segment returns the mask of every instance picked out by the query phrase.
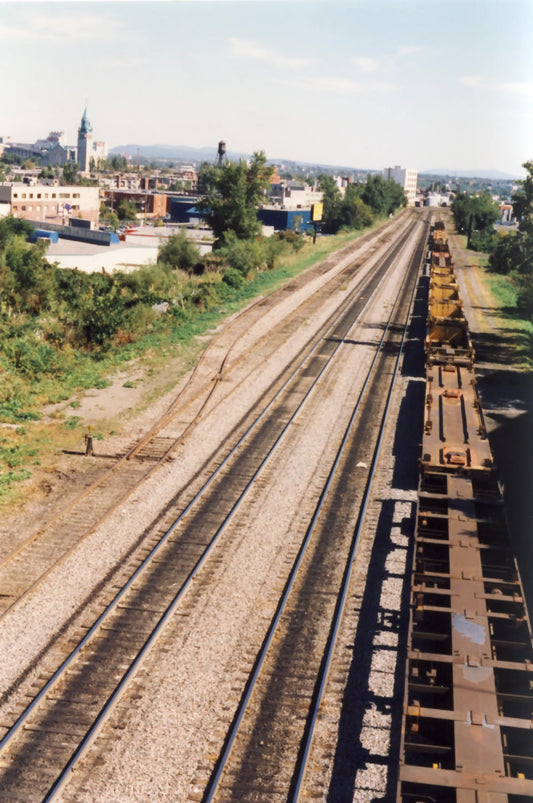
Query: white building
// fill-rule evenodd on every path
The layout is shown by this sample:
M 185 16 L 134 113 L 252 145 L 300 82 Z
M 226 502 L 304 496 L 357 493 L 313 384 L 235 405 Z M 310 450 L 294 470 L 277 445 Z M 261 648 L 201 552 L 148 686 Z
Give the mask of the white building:
M 77 185 L 61 186 L 55 186 L 48 184 L 35 184 L 31 185 L 14 183 L 0 185 L 0 215 L 10 214 L 14 216 L 45 224 L 47 222 L 62 224 L 68 224 L 70 218 L 90 220 L 93 227 L 98 226 L 100 200 L 99 202 L 99 187 Z
M 392 167 L 384 168 L 382 172 L 382 177 L 386 180 L 392 180 L 401 186 L 405 193 L 409 206 L 415 206 L 418 174 L 415 170 L 404 169 L 399 166 Z
M 312 204 L 321 202 L 323 199 L 323 192 L 305 184 L 301 184 L 291 181 L 280 180 L 279 183 L 271 183 L 269 191 L 269 202 L 284 209 L 290 210 L 302 208 L 309 208 Z

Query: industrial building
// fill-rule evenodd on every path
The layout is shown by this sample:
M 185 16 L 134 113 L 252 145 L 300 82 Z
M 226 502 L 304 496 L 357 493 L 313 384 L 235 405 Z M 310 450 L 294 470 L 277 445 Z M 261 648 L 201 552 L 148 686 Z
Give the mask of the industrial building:
M 70 219 L 89 221 L 92 228 L 98 227 L 99 209 L 99 187 L 90 187 L 78 185 L 60 186 L 46 183 L 30 185 L 19 183 L 0 185 L 0 216 L 11 214 L 16 217 L 42 223 L 50 222 L 60 224 L 68 224 Z
M 163 218 L 168 214 L 170 198 L 164 193 L 136 190 L 116 189 L 109 187 L 101 190 L 101 197 L 103 201 L 113 212 L 117 212 L 121 202 L 126 201 L 133 203 L 137 209 L 138 214 L 142 220 Z M 194 205 L 194 199 L 188 199 L 188 206 Z

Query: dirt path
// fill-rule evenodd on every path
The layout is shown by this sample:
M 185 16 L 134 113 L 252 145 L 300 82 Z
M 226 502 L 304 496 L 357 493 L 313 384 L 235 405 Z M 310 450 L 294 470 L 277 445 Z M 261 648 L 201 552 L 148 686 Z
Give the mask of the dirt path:
M 450 234 L 450 245 L 457 272 L 465 313 L 469 323 L 476 352 L 476 373 L 491 446 L 503 486 L 509 525 L 530 612 L 533 613 L 533 574 L 530 569 L 533 558 L 533 543 L 531 537 L 533 530 L 533 429 L 531 419 L 531 404 L 533 397 L 533 374 L 518 364 L 519 336 L 506 319 L 490 290 L 484 270 L 471 263 L 468 251 L 464 250 L 457 235 Z

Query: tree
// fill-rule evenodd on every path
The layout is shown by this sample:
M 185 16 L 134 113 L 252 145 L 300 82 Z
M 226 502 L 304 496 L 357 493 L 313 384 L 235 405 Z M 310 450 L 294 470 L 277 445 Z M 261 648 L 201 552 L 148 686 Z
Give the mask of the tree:
M 216 190 L 216 183 L 219 173 L 219 168 L 209 163 L 205 162 L 201 166 L 198 174 L 197 189 L 200 194 L 208 195 Z
M 222 248 L 225 232 L 234 232 L 238 239 L 249 239 L 259 235 L 261 228 L 257 215 L 257 209 L 274 169 L 266 166 L 266 157 L 263 151 L 254 153 L 249 164 L 243 161 L 235 162 L 225 162 L 222 167 L 202 170 L 202 182 L 207 188 L 204 198 L 197 205 L 198 210 L 202 213 L 207 223 L 213 230 L 215 237 L 215 248 Z
M 489 265 L 494 271 L 510 275 L 518 288 L 518 305 L 529 319 L 533 320 L 533 162 L 531 159 L 522 165 L 528 171 L 528 175 L 522 183 L 522 191 L 519 195 L 520 222 L 517 233 L 511 233 L 501 238 L 489 258 Z
M 128 168 L 127 157 L 123 156 L 114 155 L 111 159 L 111 166 L 113 170 L 117 171 L 121 171 L 125 172 Z
M 360 196 L 360 191 L 357 185 L 351 184 L 347 186 L 341 206 L 341 213 L 342 225 L 354 229 L 361 229 L 371 225 L 374 220 L 374 215 L 371 208 L 364 202 Z
M 133 202 L 126 199 L 123 199 L 119 204 L 117 212 L 119 220 L 123 221 L 130 220 L 135 220 L 137 217 L 137 207 Z
M 494 233 L 494 224 L 499 218 L 500 214 L 498 205 L 493 200 L 489 193 L 472 196 L 465 193 L 458 193 L 452 204 L 452 210 L 457 231 L 468 235 L 468 246 L 476 250 L 491 250 Z
M 344 198 L 331 175 L 319 175 L 320 188 L 323 192 L 324 211 L 323 216 L 323 230 L 327 233 L 336 233 L 342 227 L 353 229 L 360 229 L 372 224 L 374 220 L 374 211 L 362 197 L 365 193 L 369 196 L 367 191 L 368 185 L 360 184 L 349 184 L 346 188 Z M 384 195 L 383 204 L 380 199 L 379 208 L 392 208 L 392 202 Z M 389 189 L 380 177 L 376 177 L 386 186 L 384 192 Z M 383 189 L 378 182 L 377 189 Z M 389 196 L 392 196 L 389 190 Z
M 157 263 L 169 266 L 173 268 L 182 270 L 190 274 L 194 273 L 195 268 L 200 262 L 200 253 L 197 247 L 191 242 L 187 238 L 185 233 L 180 231 L 178 234 L 171 235 L 165 243 L 158 249 Z
M 342 197 L 339 189 L 332 177 L 326 174 L 320 174 L 318 178 L 320 188 L 323 193 L 323 210 L 322 227 L 324 232 L 331 234 L 336 233 L 342 224 L 341 205 L 342 207 Z
M 119 224 L 119 220 L 118 215 L 114 212 L 103 202 L 100 207 L 100 218 L 102 222 L 116 230 Z
M 5 151 L 1 157 L 1 161 L 6 164 L 21 165 L 23 160 L 20 156 L 9 151 Z
M 390 215 L 397 209 L 407 204 L 407 200 L 402 187 L 394 181 L 389 179 L 385 180 L 382 176 L 368 174 L 366 182 L 361 193 L 361 197 L 364 202 L 376 215 L 381 216 Z
M 79 167 L 77 162 L 66 162 L 63 167 L 63 181 L 68 184 L 75 182 L 77 173 Z

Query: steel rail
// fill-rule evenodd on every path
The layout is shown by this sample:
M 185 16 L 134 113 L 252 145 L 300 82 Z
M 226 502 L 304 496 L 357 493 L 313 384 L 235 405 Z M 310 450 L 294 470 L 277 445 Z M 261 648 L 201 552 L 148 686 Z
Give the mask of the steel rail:
M 388 335 L 392 320 L 399 302 L 402 286 L 408 280 L 405 276 L 395 303 L 392 308 L 380 341 L 346 428 L 325 484 L 320 494 L 316 507 L 289 575 L 275 613 L 255 662 L 252 672 L 247 682 L 245 692 L 238 707 L 215 771 L 209 783 L 201 803 L 213 803 L 223 774 L 229 759 L 242 722 L 266 661 L 269 650 L 283 615 L 288 605 L 289 598 L 318 520 L 320 514 L 327 499 L 330 488 L 336 474 L 354 425 L 367 388 L 374 374 L 376 365 Z M 362 502 L 366 509 L 366 500 L 370 490 L 368 485 Z
M 78 503 L 106 481 L 129 458 L 137 447 L 137 444 L 117 459 L 112 466 L 56 513 L 39 529 L 32 534 L 8 555 L 0 560 L 0 569 L 45 532 L 64 515 L 70 511 Z M 201 396 L 202 392 L 212 384 L 213 378 L 204 385 L 193 398 L 181 407 L 176 407 L 179 401 L 191 384 L 202 363 L 207 360 L 209 349 L 233 326 L 252 308 L 261 304 L 265 299 L 258 299 L 257 301 L 243 309 L 237 318 L 230 322 L 227 327 L 216 336 L 202 353 L 199 360 L 195 365 L 185 385 L 161 417 L 167 424 L 172 410 L 175 416 L 182 412 Z M 93 529 L 107 517 L 107 513 L 94 525 Z M 143 434 L 143 446 L 150 438 Z M 157 422 L 147 434 L 151 436 L 152 431 L 157 428 Z M 111 510 L 123 502 L 125 498 L 121 498 Z M 228 352 L 238 341 L 238 337 L 229 347 Z M 214 377 L 215 383 L 220 375 L 220 369 Z M 150 475 L 155 468 L 153 466 L 146 476 Z M 160 461 L 161 462 L 167 456 L 168 450 Z M 183 436 L 180 434 L 177 441 Z M 128 494 L 134 491 L 137 485 Z
M 269 403 L 241 437 L 230 454 L 226 457 L 139 566 L 80 641 L 41 689 L 38 694 L 0 741 L 0 750 L 8 746 L 35 708 L 58 681 L 90 639 L 117 606 L 127 592 L 162 548 L 180 523 L 253 430 L 259 421 L 263 419 L 290 382 L 305 365 L 329 332 L 335 327 L 347 310 L 344 306 L 324 334 L 294 370 Z M 151 647 L 171 615 L 190 587 L 192 582 L 214 549 L 227 525 L 288 429 L 316 386 L 318 380 L 327 369 L 343 342 L 341 338 L 316 378 L 260 465 L 229 513 L 224 523 L 219 527 L 210 543 L 156 626 L 138 657 L 134 660 L 88 732 L 73 755 L 69 763 L 48 794 L 55 794 L 66 781 L 69 771 L 86 751 L 120 696 L 125 686 L 134 674 L 141 660 Z M 356 324 L 382 283 L 390 266 L 389 264 L 354 321 L 350 323 L 348 331 Z M 390 250 L 383 261 L 392 260 L 395 254 L 403 247 L 411 232 L 412 226 Z
M 338 632 L 345 608 L 357 548 L 363 526 L 373 481 L 376 470 L 388 417 L 411 317 L 413 305 L 417 289 L 417 284 L 415 280 L 411 296 L 406 321 L 404 328 L 380 426 L 380 430 L 373 455 L 362 504 L 358 516 L 339 598 L 337 602 L 336 609 L 321 672 L 320 680 L 313 706 L 300 760 L 300 767 L 288 803 L 298 803 L 299 794 L 304 780 L 317 722 L 324 696 L 334 652 L 336 647 Z M 427 223 L 425 232 L 411 260 L 411 264 L 418 260 L 417 276 L 420 275 L 424 246 L 427 240 Z
M 17 606 L 35 591 L 36 587 L 46 579 L 52 572 L 66 561 L 84 539 L 88 537 L 122 505 L 152 474 L 156 472 L 163 461 L 196 423 L 216 387 L 216 383 L 212 387 L 208 396 L 199 412 L 175 441 L 166 451 L 156 464 L 148 470 L 92 525 L 90 529 L 84 531 L 57 560 L 50 565 L 34 580 L 30 586 L 8 606 L 0 613 L 0 622 Z M 45 527 L 35 533 L 0 563 L 1 568 L 39 537 L 49 527 L 83 498 L 100 485 L 121 465 L 126 461 L 128 455 L 124 455 L 113 467 L 73 500 L 59 513 L 47 523 Z M 356 287 L 349 296 L 338 309 L 334 320 L 325 331 L 325 334 L 334 327 L 353 301 L 355 295 L 365 290 L 371 278 L 365 277 L 362 287 Z M 390 254 L 399 243 L 394 243 L 383 257 L 383 261 L 388 259 Z M 320 343 L 320 339 L 304 359 L 308 359 Z M 193 400 L 179 409 L 179 413 L 200 396 L 199 392 Z M 223 364 L 228 354 L 238 341 L 232 343 L 223 359 Z M 413 224 L 399 241 L 402 242 L 406 239 Z M 222 379 L 221 371 L 217 378 L 217 382 Z M 261 299 L 257 301 L 258 306 L 265 299 Z M 292 380 L 292 374 L 287 381 Z M 274 396 L 272 403 L 278 397 Z M 269 409 L 268 405 L 265 410 Z
M 180 400 L 190 386 L 200 366 L 208 357 L 212 348 L 252 309 L 259 307 L 269 300 L 269 296 L 260 298 L 240 311 L 236 317 L 219 332 L 202 353 L 185 385 L 160 418 L 146 434 L 105 472 L 46 522 L 43 526 L 33 533 L 6 556 L 0 560 L 0 569 L 46 532 L 49 528 L 97 488 L 101 485 L 154 436 L 175 417 L 192 405 L 209 388 L 208 399 L 203 403 L 201 409 L 174 442 L 159 459 L 157 464 L 145 473 L 137 483 L 115 502 L 80 539 L 90 534 L 151 475 L 184 438 L 189 430 L 198 420 L 207 402 L 213 394 L 217 384 L 223 378 L 222 374 L 229 355 L 241 336 L 240 332 L 222 357 L 221 363 L 215 374 L 201 387 L 194 397 L 181 406 L 177 406 Z M 350 269 L 351 264 L 342 269 L 341 274 Z M 0 615 L 0 620 L 7 611 Z

